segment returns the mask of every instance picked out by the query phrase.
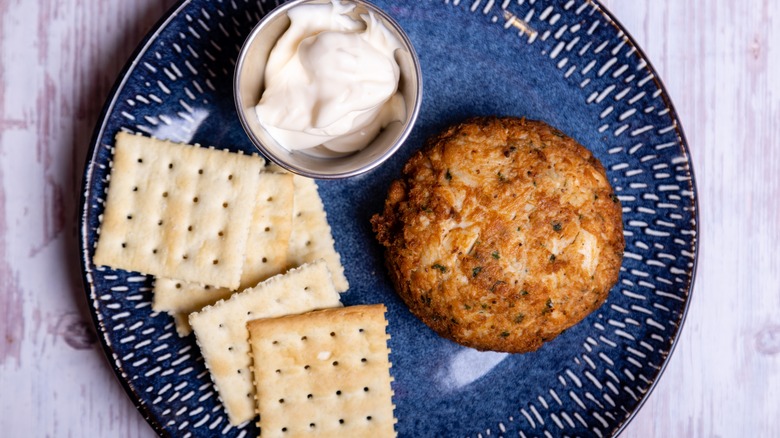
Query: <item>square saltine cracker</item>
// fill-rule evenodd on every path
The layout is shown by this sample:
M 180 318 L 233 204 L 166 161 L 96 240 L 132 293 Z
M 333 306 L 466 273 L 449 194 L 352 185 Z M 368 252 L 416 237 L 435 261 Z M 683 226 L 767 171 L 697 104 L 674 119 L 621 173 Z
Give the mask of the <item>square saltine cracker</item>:
M 392 395 L 388 341 L 386 332 L 385 305 L 354 306 L 317 311 L 293 316 L 250 321 L 248 325 L 258 412 L 260 416 L 259 426 L 263 437 L 395 437 Z
M 339 293 L 335 289 L 328 270 L 323 261 L 318 261 L 273 277 L 252 288 L 246 290 L 189 315 L 189 322 L 196 335 L 196 339 L 229 418 L 231 424 L 237 425 L 254 418 L 254 388 L 251 377 L 247 322 L 254 319 L 274 317 L 305 312 L 313 310 L 341 306 Z
M 259 175 L 265 165 L 261 157 L 181 144 L 121 132 L 117 135 L 107 198 L 94 260 L 95 264 L 198 283 L 234 289 L 239 287 L 245 255 L 249 226 L 254 209 Z
M 292 227 L 293 205 L 293 175 L 271 172 L 262 172 L 257 189 L 257 201 L 250 226 L 245 259 L 242 271 L 240 290 L 255 286 L 262 281 L 285 271 L 287 267 L 288 248 Z M 179 313 L 185 316 L 217 301 L 228 297 L 234 292 L 229 289 L 213 287 L 166 278 L 157 278 L 155 282 L 153 305 L 154 310 L 174 314 Z
M 319 195 L 316 182 L 312 179 L 296 175 L 294 179 L 294 212 L 292 230 L 289 247 L 288 264 L 292 267 L 322 259 L 326 261 L 336 287 L 339 292 L 345 292 L 349 286 L 339 254 L 335 249 L 335 244 L 322 200 Z

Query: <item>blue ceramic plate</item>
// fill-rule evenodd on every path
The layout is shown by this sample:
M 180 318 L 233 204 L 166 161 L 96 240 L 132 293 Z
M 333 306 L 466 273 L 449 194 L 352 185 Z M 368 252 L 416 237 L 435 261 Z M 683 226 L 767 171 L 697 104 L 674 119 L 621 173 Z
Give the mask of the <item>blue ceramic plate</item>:
M 320 190 L 352 289 L 342 297 L 345 305 L 382 302 L 388 306 L 398 434 L 404 437 L 444 436 L 605 436 L 617 434 L 638 410 L 662 372 L 678 336 L 689 301 L 697 257 L 697 196 L 687 144 L 672 104 L 656 74 L 637 45 L 598 1 L 586 0 L 376 0 L 407 31 L 418 52 L 424 76 L 424 100 L 416 127 L 403 148 L 388 162 L 370 174 L 350 180 L 320 182 Z M 369 217 L 381 209 L 387 188 L 409 156 L 432 134 L 469 116 L 494 114 L 524 116 L 549 122 L 588 147 L 602 161 L 624 208 L 626 251 L 619 281 L 603 306 L 583 321 L 534 353 L 515 355 L 476 352 L 438 337 L 411 314 L 395 294 L 385 273 L 380 249 L 370 230 Z M 233 106 L 231 80 L 237 54 L 246 34 L 276 2 L 236 0 L 188 0 L 177 5 L 149 35 L 127 65 L 108 102 L 96 132 L 85 170 L 81 230 L 82 261 L 85 287 L 104 349 L 122 385 L 156 432 L 164 436 L 252 436 L 258 432 L 253 424 L 230 427 L 193 338 L 177 338 L 171 317 L 151 312 L 152 277 L 95 267 L 92 260 L 112 156 L 113 136 L 121 129 L 174 140 L 212 144 L 252 153 Z

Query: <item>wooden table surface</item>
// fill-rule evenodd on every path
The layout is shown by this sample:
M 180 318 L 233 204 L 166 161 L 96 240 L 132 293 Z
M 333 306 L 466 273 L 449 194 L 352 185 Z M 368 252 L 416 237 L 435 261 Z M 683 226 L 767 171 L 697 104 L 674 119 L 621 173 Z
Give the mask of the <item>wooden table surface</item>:
M 688 320 L 664 376 L 623 437 L 780 436 L 780 102 L 780 0 L 606 0 L 607 5 L 644 49 L 668 88 L 689 139 L 699 190 L 701 225 L 698 273 Z M 154 435 L 116 381 L 96 340 L 81 282 L 77 245 L 77 217 L 80 179 L 90 136 L 110 88 L 137 43 L 174 0 L 0 0 L 0 436 L 104 436 L 145 437 Z

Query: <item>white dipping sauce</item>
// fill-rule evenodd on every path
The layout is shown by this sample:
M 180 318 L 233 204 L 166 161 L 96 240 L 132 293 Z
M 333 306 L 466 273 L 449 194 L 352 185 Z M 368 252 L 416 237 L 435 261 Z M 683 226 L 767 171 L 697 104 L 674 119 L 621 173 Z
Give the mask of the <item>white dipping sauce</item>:
M 273 138 L 289 151 L 321 146 L 337 154 L 347 154 L 364 148 L 377 136 L 380 130 L 395 121 L 401 121 L 406 117 L 403 97 L 398 89 L 400 70 L 394 56 L 396 50 L 404 50 L 401 42 L 371 13 L 357 15 L 354 3 L 343 3 L 334 0 L 330 3 L 300 5 L 288 11 L 290 25 L 271 51 L 265 70 L 265 89 L 256 110 L 259 120 Z

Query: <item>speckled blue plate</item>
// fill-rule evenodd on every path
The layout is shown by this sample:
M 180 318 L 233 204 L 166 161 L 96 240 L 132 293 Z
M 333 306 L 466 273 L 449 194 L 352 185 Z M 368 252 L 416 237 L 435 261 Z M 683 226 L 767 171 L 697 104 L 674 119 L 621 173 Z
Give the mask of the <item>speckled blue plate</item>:
M 663 370 L 676 341 L 689 303 L 697 256 L 697 195 L 686 141 L 672 104 L 654 70 L 631 38 L 598 2 L 587 0 L 375 0 L 407 30 L 419 53 L 424 79 L 424 98 L 417 126 L 401 151 L 376 171 L 351 180 L 320 182 L 320 189 L 352 289 L 342 297 L 345 304 L 384 302 L 388 307 L 398 434 L 402 436 L 606 436 L 618 433 L 641 406 Z M 403 163 L 432 134 L 469 116 L 490 114 L 524 116 L 549 122 L 587 146 L 602 161 L 624 208 L 626 251 L 619 281 L 602 308 L 536 352 L 520 355 L 476 352 L 440 338 L 410 314 L 391 288 L 368 219 L 380 210 L 390 181 L 399 175 Z M 254 436 L 255 425 L 229 426 L 193 338 L 178 339 L 170 316 L 151 312 L 151 276 L 95 267 L 92 261 L 116 131 L 122 129 L 174 140 L 210 144 L 251 152 L 252 148 L 240 125 L 233 105 L 231 82 L 236 56 L 246 34 L 276 2 L 235 0 L 187 0 L 175 7 L 139 47 L 114 89 L 97 128 L 85 170 L 81 230 L 82 263 L 86 291 L 103 346 L 122 385 L 156 432 L 164 436 Z

